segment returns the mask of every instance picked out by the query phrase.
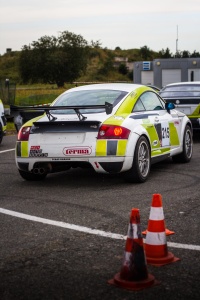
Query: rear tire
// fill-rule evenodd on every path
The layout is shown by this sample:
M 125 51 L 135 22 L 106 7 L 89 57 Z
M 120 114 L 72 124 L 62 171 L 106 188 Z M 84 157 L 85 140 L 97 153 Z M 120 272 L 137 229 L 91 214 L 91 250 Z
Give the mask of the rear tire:
M 127 171 L 124 175 L 125 181 L 133 183 L 137 182 L 138 183 L 142 183 L 146 181 L 149 175 L 150 171 L 150 166 L 151 162 L 150 155 L 150 148 L 149 144 L 147 140 L 143 135 L 142 137 L 140 137 L 136 145 L 135 150 L 133 161 L 133 163 L 131 169 Z
M 176 163 L 187 163 L 191 160 L 193 151 L 193 147 L 192 132 L 191 127 L 187 125 L 185 129 L 183 140 L 183 149 L 182 153 L 181 153 L 177 155 L 172 157 L 172 160 Z
M 36 174 L 29 172 L 21 171 L 23 170 L 18 170 L 20 175 L 21 175 L 22 178 L 28 181 L 39 181 L 45 179 L 45 178 L 47 175 L 46 173 L 40 174 Z

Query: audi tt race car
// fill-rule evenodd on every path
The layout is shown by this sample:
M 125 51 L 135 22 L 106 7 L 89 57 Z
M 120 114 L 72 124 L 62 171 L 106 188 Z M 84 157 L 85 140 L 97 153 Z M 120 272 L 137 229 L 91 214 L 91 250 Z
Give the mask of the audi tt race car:
M 192 133 L 192 124 L 186 115 L 176 110 L 174 104 L 165 102 L 156 91 L 149 87 L 141 85 L 117 83 L 97 84 L 81 86 L 68 90 L 62 94 L 49 106 L 44 108 L 44 114 L 25 123 L 19 131 L 16 146 L 16 164 L 22 178 L 26 180 L 42 180 L 50 173 L 66 170 L 76 167 L 92 167 L 97 173 L 121 173 L 128 182 L 143 182 L 148 178 L 151 164 L 170 157 L 176 162 L 188 163 L 191 159 L 193 150 Z M 19 110 L 24 110 L 28 107 L 18 107 Z

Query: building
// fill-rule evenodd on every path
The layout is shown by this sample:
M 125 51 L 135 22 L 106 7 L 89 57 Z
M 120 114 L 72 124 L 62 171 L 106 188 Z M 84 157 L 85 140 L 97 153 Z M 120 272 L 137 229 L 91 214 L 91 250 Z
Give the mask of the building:
M 114 57 L 114 61 L 113 65 L 116 69 L 117 68 L 122 64 L 123 64 L 127 67 L 128 71 L 133 71 L 133 66 L 134 66 L 133 62 L 129 62 L 128 59 L 128 57 Z
M 145 84 L 149 84 L 154 85 L 161 88 L 167 84 L 171 83 L 189 81 L 200 81 L 200 58 L 171 58 L 169 59 L 156 59 L 152 61 L 139 61 L 134 63 L 134 83 Z

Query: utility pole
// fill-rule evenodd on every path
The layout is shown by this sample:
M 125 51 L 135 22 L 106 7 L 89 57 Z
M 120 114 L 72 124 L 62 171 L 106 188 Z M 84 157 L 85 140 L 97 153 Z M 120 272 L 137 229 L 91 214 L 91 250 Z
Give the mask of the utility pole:
M 178 57 L 178 24 L 177 26 L 177 32 L 176 45 L 176 57 Z

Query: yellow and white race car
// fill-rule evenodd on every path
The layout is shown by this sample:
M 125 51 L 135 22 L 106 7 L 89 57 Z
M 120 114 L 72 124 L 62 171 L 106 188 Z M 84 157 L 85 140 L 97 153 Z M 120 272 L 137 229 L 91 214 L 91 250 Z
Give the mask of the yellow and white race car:
M 176 110 L 174 104 L 165 102 L 153 88 L 142 85 L 118 83 L 109 83 L 107 84 L 97 84 L 81 86 L 67 90 L 54 101 L 51 106 L 45 107 L 42 115 L 27 122 L 20 129 L 16 146 L 16 164 L 22 178 L 26 180 L 43 180 L 48 173 L 58 172 L 76 167 L 92 167 L 96 172 L 105 173 L 122 173 L 127 182 L 144 182 L 149 176 L 151 164 L 170 157 L 175 161 L 186 163 L 191 160 L 193 150 L 192 131 L 192 124 L 186 115 Z M 28 109 L 19 106 L 19 110 Z

